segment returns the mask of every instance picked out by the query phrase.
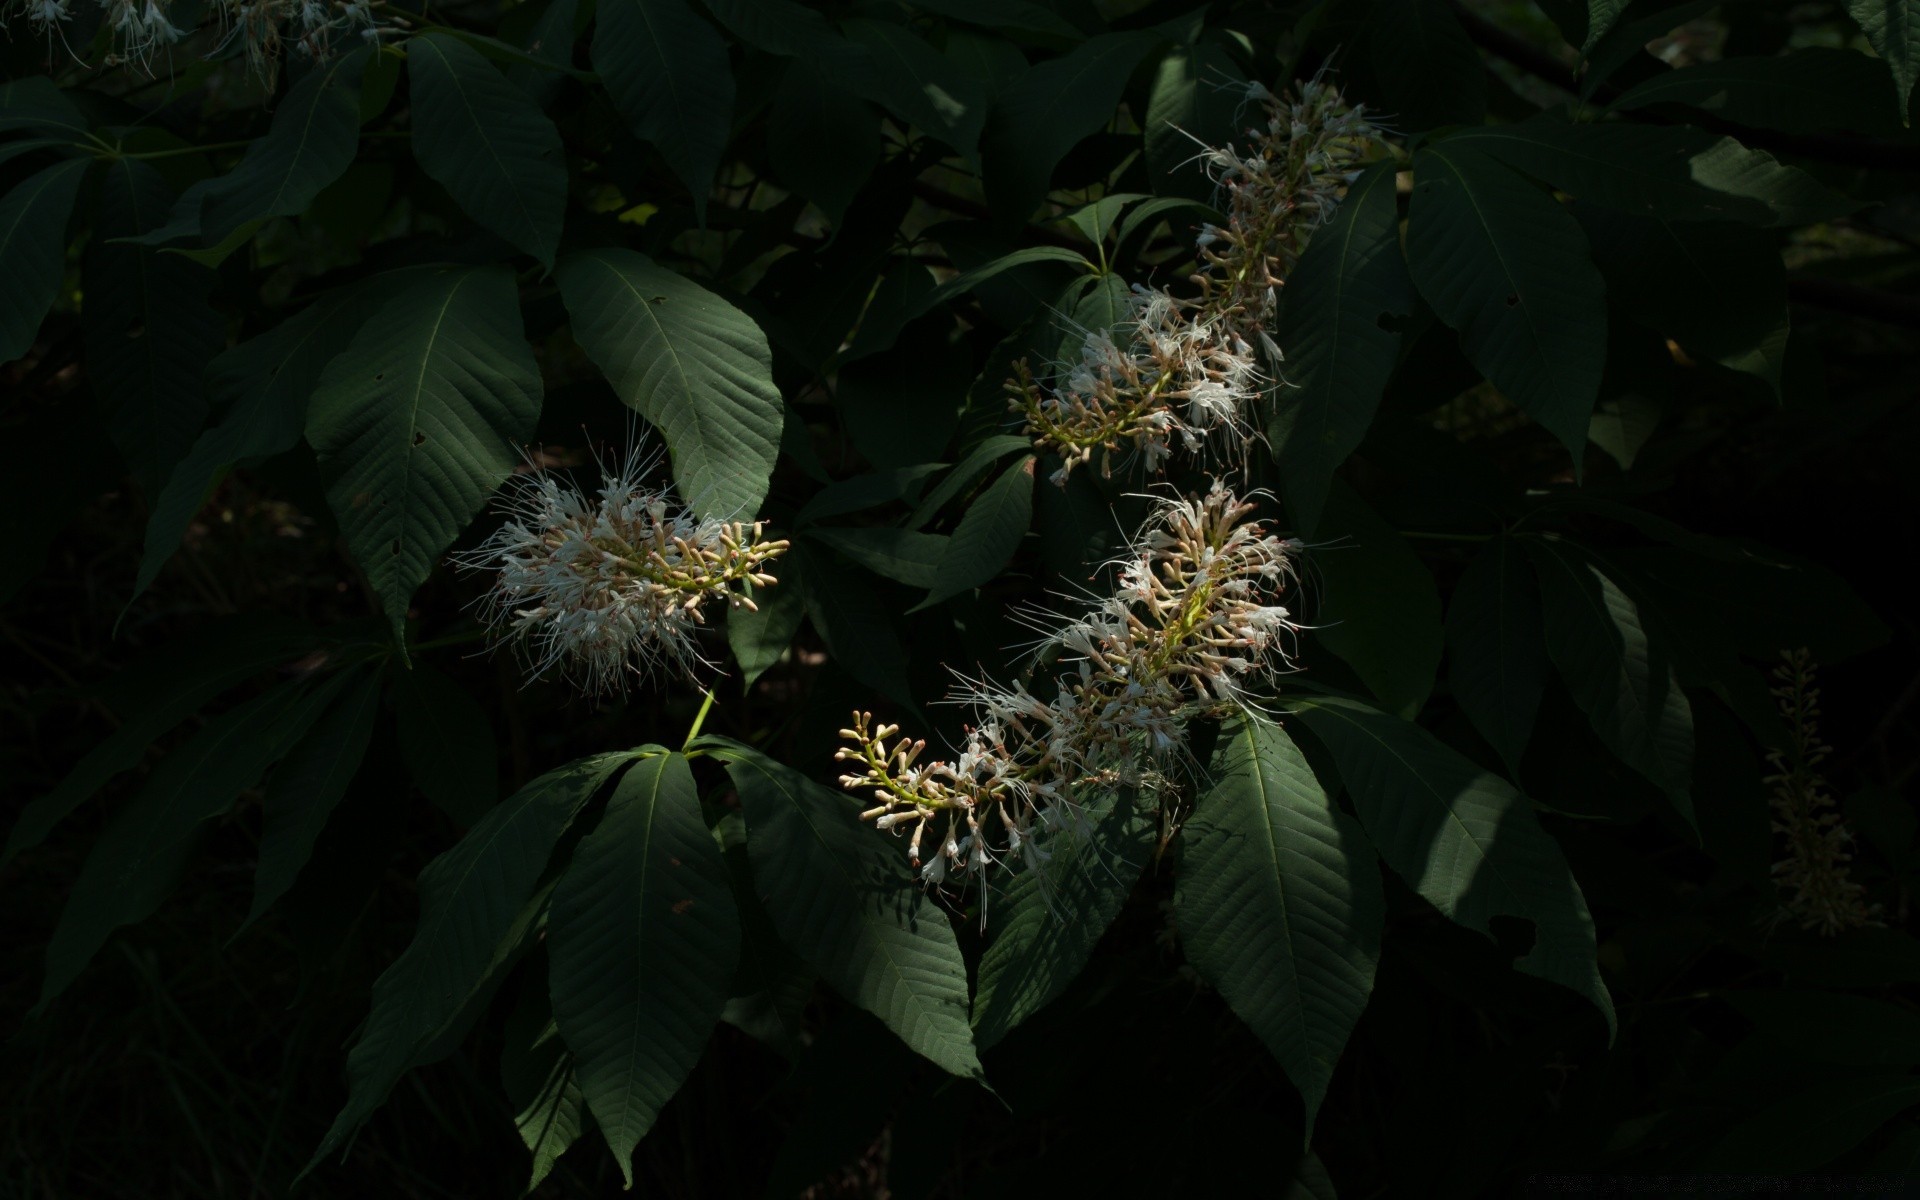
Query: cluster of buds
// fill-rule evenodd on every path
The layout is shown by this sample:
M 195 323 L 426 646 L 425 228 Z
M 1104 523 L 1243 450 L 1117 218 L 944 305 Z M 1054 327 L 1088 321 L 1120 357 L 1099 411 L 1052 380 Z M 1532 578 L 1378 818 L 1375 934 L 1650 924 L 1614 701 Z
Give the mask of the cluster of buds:
M 515 477 L 503 492 L 501 511 L 511 518 L 479 547 L 456 559 L 465 568 L 497 571 L 495 586 L 483 601 L 487 622 L 499 640 L 511 640 L 526 651 L 535 678 L 556 667 L 590 692 L 619 690 L 631 676 L 645 677 L 664 666 L 689 676 L 703 662 L 695 637 L 708 602 L 723 599 L 732 606 L 755 607 L 744 586 L 768 586 L 776 581 L 764 569 L 789 543 L 765 539 L 762 525 L 695 516 L 666 490 L 652 490 L 641 484 L 659 460 L 630 454 L 621 470 L 610 471 L 593 497 L 541 470 Z
M 907 853 L 925 881 L 938 884 L 951 872 L 976 876 L 994 862 L 1045 863 L 1048 835 L 1085 826 L 1089 801 L 1115 789 L 1141 788 L 1162 796 L 1172 786 L 1164 769 L 1186 750 L 1186 725 L 1195 718 L 1224 715 L 1244 706 L 1250 680 L 1287 662 L 1296 624 L 1277 601 L 1294 579 L 1298 542 L 1275 537 L 1250 518 L 1255 506 L 1217 482 L 1205 497 L 1163 501 L 1133 548 L 1113 565 L 1117 584 L 1098 605 L 1048 631 L 1039 656 L 1061 666 L 1050 701 L 1023 687 L 972 681 L 959 697 L 976 715 L 964 748 L 954 759 L 925 760 L 926 741 L 898 738 L 898 726 L 873 724 L 870 715 L 857 712 L 836 757 L 855 766 L 841 782 L 880 801 L 862 815 L 884 829 L 911 832 Z
M 1256 347 L 1264 347 L 1273 362 L 1281 357 L 1271 333 L 1279 288 L 1312 230 L 1322 224 L 1381 135 L 1359 106 L 1347 106 L 1337 89 L 1319 79 L 1300 85 L 1296 99 L 1282 100 L 1258 84 L 1247 85 L 1248 100 L 1264 106 L 1266 125 L 1248 131 L 1249 149 L 1207 148 L 1198 157 L 1226 197 L 1227 227 L 1204 225 L 1196 241 L 1200 270 L 1192 277 L 1199 294 L 1189 301 L 1136 285 L 1133 308 L 1117 339 L 1106 329 L 1089 333 L 1080 359 L 1051 390 L 1036 383 L 1023 363 L 1006 389 L 1036 446 L 1058 452 L 1063 462 L 1055 483 L 1099 454 L 1103 472 L 1111 473 L 1114 455 L 1139 454 L 1150 473 L 1160 468 L 1176 442 L 1193 453 L 1216 441 L 1229 453 L 1245 445 L 1251 424 L 1246 416 L 1262 391 Z
M 1875 923 L 1881 907 L 1866 902 L 1863 888 L 1850 874 L 1852 838 L 1818 768 L 1832 750 L 1818 735 L 1819 689 L 1814 686 L 1814 666 L 1806 649 L 1788 655 L 1774 674 L 1778 685 L 1772 689 L 1789 733 L 1789 746 L 1769 752 L 1772 828 L 1786 839 L 1786 855 L 1771 868 L 1776 882 L 1783 892 L 1783 908 L 1804 927 L 1829 936 Z
M 221 34 L 212 52 L 217 53 L 237 38 L 243 40 L 248 67 L 271 85 L 284 53 L 291 52 L 317 61 L 332 55 L 341 39 L 375 41 L 385 29 L 375 21 L 370 0 L 218 0 L 216 6 Z M 105 25 L 114 33 L 115 46 L 102 65 L 131 64 L 150 71 L 153 57 L 196 31 L 176 26 L 169 14 L 170 0 L 99 0 Z M 23 14 L 31 25 L 51 38 L 57 33 L 65 40 L 64 26 L 73 19 L 72 0 L 14 0 L 7 8 Z

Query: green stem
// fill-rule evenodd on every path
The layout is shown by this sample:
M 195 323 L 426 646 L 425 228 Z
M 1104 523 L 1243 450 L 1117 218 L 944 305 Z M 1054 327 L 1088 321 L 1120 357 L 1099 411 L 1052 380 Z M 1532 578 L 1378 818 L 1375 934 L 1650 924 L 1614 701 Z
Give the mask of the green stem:
M 715 693 L 713 689 L 708 689 L 683 746 L 683 753 L 687 752 L 699 735 L 705 720 L 715 701 Z

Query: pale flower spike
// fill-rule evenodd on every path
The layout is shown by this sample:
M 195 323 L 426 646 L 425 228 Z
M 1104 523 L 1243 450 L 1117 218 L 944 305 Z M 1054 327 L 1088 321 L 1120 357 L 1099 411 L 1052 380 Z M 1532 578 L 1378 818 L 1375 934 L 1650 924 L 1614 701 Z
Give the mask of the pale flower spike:
M 1099 457 L 1103 473 L 1111 474 L 1114 455 L 1140 455 L 1149 474 L 1158 471 L 1176 448 L 1197 455 L 1213 447 L 1231 458 L 1253 438 L 1251 414 L 1269 378 L 1261 371 L 1258 350 L 1265 348 L 1272 363 L 1281 357 L 1272 332 L 1279 290 L 1312 231 L 1327 219 L 1357 169 L 1384 139 L 1360 106 L 1347 106 L 1337 89 L 1317 78 L 1299 85 L 1296 99 L 1283 100 L 1257 84 L 1246 85 L 1248 102 L 1262 106 L 1266 127 L 1248 130 L 1249 147 L 1244 155 L 1230 148 L 1205 148 L 1197 158 L 1224 195 L 1227 227 L 1204 226 L 1196 241 L 1201 270 L 1192 277 L 1201 294 L 1190 301 L 1135 284 L 1132 307 L 1117 336 L 1105 329 L 1088 333 L 1078 364 L 1068 364 L 1051 390 L 1036 381 L 1023 362 L 1006 388 L 1036 447 L 1058 453 L 1064 463 L 1052 480 L 1063 485 L 1072 470 Z
M 206 57 L 212 58 L 239 38 L 249 70 L 271 86 L 284 56 L 289 53 L 317 61 L 362 44 L 378 43 L 380 36 L 396 32 L 404 18 L 384 23 L 376 20 L 369 0 L 216 0 L 208 7 L 217 17 L 221 34 Z M 99 0 L 103 24 L 114 33 L 115 49 L 101 62 L 103 66 L 130 64 L 151 73 L 153 54 L 197 32 L 173 25 L 171 0 Z M 51 37 L 72 19 L 71 0 L 0 0 L 0 17 L 24 15 L 29 24 Z
M 861 814 L 882 829 L 910 833 L 906 852 L 927 883 L 977 875 L 994 862 L 1041 867 L 1052 837 L 1084 826 L 1089 801 L 1116 788 L 1137 788 L 1162 797 L 1174 786 L 1165 771 L 1186 749 L 1186 725 L 1195 718 L 1226 715 L 1247 705 L 1248 683 L 1290 662 L 1289 643 L 1299 628 L 1278 600 L 1294 580 L 1298 542 L 1274 536 L 1249 518 L 1255 506 L 1217 481 L 1205 497 L 1163 501 L 1135 545 L 1113 564 L 1117 587 L 1094 607 L 1048 632 L 1042 651 L 1057 650 L 1063 667 L 1049 701 L 1021 686 L 968 681 L 959 696 L 976 714 L 964 749 L 953 760 L 924 760 L 926 741 L 898 737 L 897 725 L 874 725 L 870 714 L 857 712 L 836 757 L 859 771 L 842 775 L 843 787 L 869 792 L 880 803 Z
M 630 453 L 618 470 L 605 470 L 602 486 L 592 496 L 543 470 L 513 477 L 502 491 L 500 510 L 511 519 L 480 546 L 455 559 L 465 569 L 497 571 L 495 585 L 481 603 L 496 641 L 512 641 L 525 653 L 534 679 L 556 669 L 591 693 L 622 690 L 631 678 L 645 679 L 663 668 L 688 676 L 704 664 L 696 640 L 706 604 L 718 600 L 751 610 L 755 603 L 741 586 L 765 587 L 777 582 L 765 569 L 789 544 L 764 538 L 762 523 L 729 522 L 693 514 L 667 489 L 650 489 L 641 482 L 658 465 L 659 457 Z

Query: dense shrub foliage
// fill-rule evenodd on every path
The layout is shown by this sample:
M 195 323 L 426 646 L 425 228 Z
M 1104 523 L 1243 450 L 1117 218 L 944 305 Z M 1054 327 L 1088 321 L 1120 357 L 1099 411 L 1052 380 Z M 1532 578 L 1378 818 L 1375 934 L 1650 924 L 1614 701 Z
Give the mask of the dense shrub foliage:
M 5 1182 L 21 1195 L 602 1195 L 624 1184 L 669 1195 L 1488 1195 L 1544 1175 L 1914 1170 L 1920 1163 L 1920 949 L 1907 928 L 1917 874 L 1916 637 L 1901 569 L 1917 436 L 1920 8 L 1910 0 L 1661 6 L 1660 0 L 1180 2 L 564 0 L 436 5 L 339 0 L 0 0 L 0 348 L 14 545 L 0 567 L 8 723 Z

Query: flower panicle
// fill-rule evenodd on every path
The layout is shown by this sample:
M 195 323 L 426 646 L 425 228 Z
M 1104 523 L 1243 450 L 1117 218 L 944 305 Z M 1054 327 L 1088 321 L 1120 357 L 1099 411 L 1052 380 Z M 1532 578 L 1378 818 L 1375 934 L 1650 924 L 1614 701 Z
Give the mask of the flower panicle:
M 339 52 L 342 41 L 354 46 L 396 31 L 397 23 L 376 20 L 371 0 L 217 0 L 212 7 L 221 33 L 208 57 L 219 53 L 237 38 L 244 44 L 244 58 L 250 70 L 271 87 L 284 56 L 290 53 L 318 61 Z M 151 74 L 153 55 L 193 35 L 197 30 L 175 25 L 172 0 L 98 0 L 103 24 L 114 33 L 114 47 L 101 63 L 105 66 L 128 64 Z M 10 0 L 0 4 L 0 16 L 23 15 L 31 26 L 51 38 L 73 19 L 73 0 Z
M 1788 732 L 1788 745 L 1770 751 L 1766 758 L 1774 773 L 1767 777 L 1773 830 L 1785 839 L 1785 853 L 1771 868 L 1783 896 L 1783 909 L 1804 927 L 1829 937 L 1849 929 L 1878 924 L 1881 907 L 1866 900 L 1864 887 L 1850 875 L 1853 839 L 1818 768 L 1831 752 L 1819 733 L 1819 690 L 1815 685 L 1816 669 L 1808 650 L 1791 652 L 1774 672 L 1776 684 L 1772 690 Z
M 508 520 L 477 548 L 455 559 L 463 568 L 496 571 L 495 584 L 481 603 L 496 640 L 511 640 L 525 651 L 535 678 L 557 668 L 594 693 L 621 689 L 631 677 L 646 678 L 663 667 L 688 675 L 704 664 L 695 637 L 710 601 L 754 609 L 750 589 L 776 583 L 766 566 L 789 547 L 786 541 L 768 539 L 763 522 L 726 521 L 693 513 L 668 490 L 648 488 L 642 481 L 660 460 L 633 453 L 590 494 L 541 469 L 512 478 L 498 507 Z
M 1217 482 L 1205 496 L 1162 500 L 1154 518 L 1126 553 L 1112 563 L 1114 589 L 1078 615 L 1050 617 L 1040 655 L 1060 664 L 1049 701 L 1022 685 L 963 679 L 955 699 L 975 714 L 963 749 L 952 759 L 926 759 L 926 741 L 899 737 L 899 729 L 857 712 L 836 758 L 853 765 L 841 784 L 879 802 L 862 814 L 882 829 L 912 828 L 908 856 L 928 883 L 941 883 L 951 871 L 966 877 L 1007 859 L 1038 868 L 1050 857 L 1045 843 L 1063 830 L 1082 830 L 1091 799 L 1120 788 L 1164 789 L 1168 765 L 1186 753 L 1186 724 L 1199 717 L 1223 715 L 1246 705 L 1248 680 L 1288 663 L 1296 625 L 1278 599 L 1294 581 L 1298 542 L 1274 536 L 1250 518 L 1255 505 Z

